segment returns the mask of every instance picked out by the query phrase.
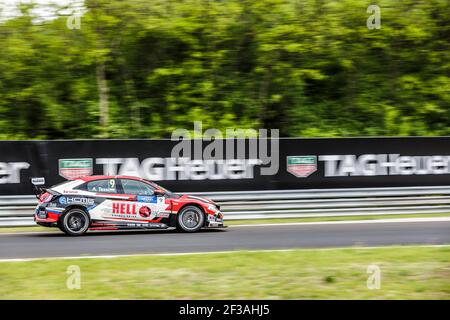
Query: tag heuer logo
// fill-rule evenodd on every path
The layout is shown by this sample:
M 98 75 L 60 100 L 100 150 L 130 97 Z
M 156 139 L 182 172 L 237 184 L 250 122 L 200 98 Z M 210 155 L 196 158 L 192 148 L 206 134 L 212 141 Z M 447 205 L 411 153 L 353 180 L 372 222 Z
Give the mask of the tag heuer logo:
M 317 170 L 317 156 L 287 156 L 287 171 L 297 177 L 303 177 L 301 178 L 307 177 L 313 173 Z
M 93 172 L 93 164 L 92 159 L 88 158 L 83 159 L 59 159 L 59 175 L 69 180 L 73 180 L 80 177 L 85 176 L 91 175 Z

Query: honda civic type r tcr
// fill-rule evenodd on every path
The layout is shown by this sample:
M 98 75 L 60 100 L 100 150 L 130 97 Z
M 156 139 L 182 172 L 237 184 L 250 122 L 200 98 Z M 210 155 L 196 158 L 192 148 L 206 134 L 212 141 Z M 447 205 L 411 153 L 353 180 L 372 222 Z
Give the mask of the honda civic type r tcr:
M 44 188 L 45 178 L 33 178 L 32 182 L 39 202 L 34 215 L 35 222 L 39 225 L 49 227 L 57 227 L 67 234 L 75 236 L 84 234 L 88 230 L 150 229 L 165 229 L 174 227 L 183 232 L 195 232 L 203 228 L 223 228 L 223 217 L 219 205 L 211 200 L 205 198 L 187 195 L 180 195 L 169 191 L 153 182 L 141 178 L 126 176 L 87 176 L 59 184 L 50 188 Z

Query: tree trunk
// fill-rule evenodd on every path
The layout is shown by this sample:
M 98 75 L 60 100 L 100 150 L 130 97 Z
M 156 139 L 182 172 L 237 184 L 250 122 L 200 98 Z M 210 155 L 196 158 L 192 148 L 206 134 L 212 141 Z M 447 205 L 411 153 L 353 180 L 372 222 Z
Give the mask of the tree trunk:
M 103 62 L 97 63 L 96 72 L 96 76 L 97 84 L 99 95 L 99 111 L 100 115 L 99 124 L 102 130 L 107 137 L 108 133 L 109 113 L 108 89 L 105 72 L 105 66 Z

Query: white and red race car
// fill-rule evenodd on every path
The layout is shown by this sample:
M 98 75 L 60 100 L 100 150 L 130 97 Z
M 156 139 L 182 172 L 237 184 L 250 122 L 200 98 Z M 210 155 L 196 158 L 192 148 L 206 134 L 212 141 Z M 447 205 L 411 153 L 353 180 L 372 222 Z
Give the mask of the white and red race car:
M 185 232 L 195 232 L 203 228 L 223 228 L 223 216 L 218 205 L 211 200 L 205 198 L 187 195 L 180 195 L 169 191 L 153 182 L 136 177 L 128 176 L 87 176 L 59 184 L 50 188 L 44 188 L 45 178 L 33 178 L 32 182 L 39 200 L 34 216 L 35 222 L 39 225 L 49 227 L 57 227 L 67 234 L 75 236 L 84 234 L 88 230 L 150 229 L 165 229 L 173 227 Z

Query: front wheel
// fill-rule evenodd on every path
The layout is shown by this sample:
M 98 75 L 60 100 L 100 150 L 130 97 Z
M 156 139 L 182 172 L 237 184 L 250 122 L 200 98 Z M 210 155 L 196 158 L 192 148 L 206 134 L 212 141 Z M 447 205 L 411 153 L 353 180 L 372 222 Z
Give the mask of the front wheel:
M 84 210 L 80 209 L 71 209 L 63 216 L 61 221 L 59 225 L 61 230 L 65 233 L 72 236 L 78 236 L 84 234 L 88 230 L 90 221 L 88 214 Z
M 178 229 L 185 232 L 195 232 L 199 230 L 203 227 L 205 219 L 204 212 L 203 214 L 202 210 L 195 206 L 187 206 L 180 211 L 177 215 L 177 221 Z

